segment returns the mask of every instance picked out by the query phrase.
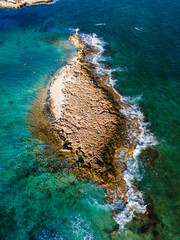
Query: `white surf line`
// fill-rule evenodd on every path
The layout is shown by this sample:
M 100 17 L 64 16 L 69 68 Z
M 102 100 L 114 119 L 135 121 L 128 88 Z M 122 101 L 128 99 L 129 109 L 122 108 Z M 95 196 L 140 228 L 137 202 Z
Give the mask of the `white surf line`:
M 87 44 L 93 47 L 100 52 L 97 54 L 92 56 L 92 63 L 96 64 L 97 68 L 96 72 L 102 75 L 104 74 L 108 76 L 110 84 L 116 93 L 119 97 L 122 103 L 129 106 L 129 108 L 119 111 L 124 114 L 129 119 L 133 120 L 133 118 L 137 118 L 139 123 L 141 132 L 138 137 L 136 147 L 134 150 L 133 157 L 132 159 L 127 159 L 126 166 L 127 164 L 127 168 L 124 172 L 124 178 L 126 182 L 127 186 L 127 191 L 126 195 L 128 198 L 126 205 L 124 207 L 114 218 L 119 225 L 120 230 L 124 229 L 124 227 L 128 222 L 132 220 L 136 213 L 144 213 L 146 210 L 146 205 L 143 198 L 143 194 L 141 191 L 134 188 L 133 185 L 135 181 L 135 176 L 139 182 L 143 176 L 139 172 L 139 166 L 137 157 L 143 149 L 147 148 L 149 146 L 157 145 L 157 141 L 154 135 L 149 131 L 148 127 L 149 123 L 145 123 L 143 113 L 139 109 L 137 104 L 133 105 L 133 98 L 122 96 L 114 89 L 115 82 L 112 78 L 111 73 L 115 71 L 120 70 L 119 69 L 106 69 L 98 62 L 104 59 L 102 55 L 104 51 L 104 46 L 107 44 L 94 33 L 92 35 L 88 34 L 81 33 L 82 41 Z M 119 204 L 119 202 L 118 199 L 114 200 L 114 204 Z M 77 32 L 79 34 L 79 28 Z

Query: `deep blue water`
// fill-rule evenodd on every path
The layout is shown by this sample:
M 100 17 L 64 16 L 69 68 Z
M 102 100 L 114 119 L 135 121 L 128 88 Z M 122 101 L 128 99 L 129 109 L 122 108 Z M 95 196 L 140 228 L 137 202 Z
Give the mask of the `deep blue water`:
M 150 150 L 150 154 L 139 157 L 139 168 L 142 178 L 137 184 L 139 189 L 143 192 L 146 203 L 152 203 L 154 210 L 152 221 L 140 220 L 131 220 L 115 239 L 159 239 L 174 240 L 179 239 L 179 187 L 180 180 L 179 147 L 180 113 L 179 106 L 180 100 L 179 96 L 180 84 L 179 77 L 180 49 L 180 1 L 156 0 L 151 1 L 145 0 L 132 0 L 116 1 L 98 0 L 93 2 L 89 0 L 60 0 L 54 4 L 33 6 L 18 10 L 0 9 L 0 100 L 1 106 L 0 131 L 1 135 L 0 152 L 0 239 L 15 239 L 19 240 L 34 239 L 111 239 L 109 233 L 118 228 L 112 217 L 112 207 L 105 202 L 104 189 L 99 189 L 92 183 L 79 182 L 74 175 L 67 175 L 62 168 L 57 172 L 53 172 L 46 167 L 49 161 L 57 161 L 56 157 L 48 147 L 29 134 L 27 116 L 30 112 L 31 107 L 38 95 L 38 91 L 47 84 L 50 78 L 61 66 L 65 65 L 75 51 L 67 39 L 73 28 L 79 28 L 81 32 L 89 34 L 95 33 L 106 42 L 105 48 L 104 61 L 110 64 L 111 69 L 120 69 L 113 73 L 117 89 L 137 103 L 150 123 L 150 129 L 157 138 L 158 144 Z M 150 162 L 152 155 L 157 157 Z M 11 100 L 14 104 L 8 104 Z

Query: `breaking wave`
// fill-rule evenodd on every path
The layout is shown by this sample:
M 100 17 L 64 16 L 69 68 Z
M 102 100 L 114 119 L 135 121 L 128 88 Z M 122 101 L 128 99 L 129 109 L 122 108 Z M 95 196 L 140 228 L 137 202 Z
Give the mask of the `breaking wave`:
M 146 209 L 146 204 L 144 200 L 142 191 L 141 191 L 134 187 L 135 180 L 140 181 L 143 177 L 143 173 L 140 172 L 139 167 L 138 156 L 142 150 L 147 148 L 148 146 L 152 146 L 157 144 L 157 140 L 153 134 L 149 129 L 149 123 L 145 122 L 143 113 L 140 110 L 138 103 L 141 99 L 143 95 L 132 98 L 127 96 L 123 96 L 119 94 L 114 87 L 116 82 L 112 77 L 112 72 L 119 71 L 124 71 L 125 67 L 124 69 L 120 67 L 113 69 L 106 68 L 102 62 L 107 59 L 103 55 L 105 48 L 104 48 L 107 44 L 103 39 L 98 37 L 95 33 L 89 34 L 79 33 L 79 29 L 75 29 L 76 34 L 80 34 L 82 37 L 82 42 L 90 46 L 96 50 L 97 54 L 90 56 L 90 61 L 97 66 L 96 72 L 99 76 L 106 75 L 108 79 L 107 85 L 111 86 L 119 97 L 121 102 L 125 104 L 129 108 L 123 108 L 120 112 L 133 121 L 133 119 L 138 119 L 139 127 L 140 130 L 137 134 L 136 131 L 130 133 L 132 138 L 132 134 L 136 134 L 137 137 L 136 146 L 133 153 L 133 158 L 126 158 L 126 164 L 127 168 L 124 172 L 124 178 L 126 182 L 127 186 L 127 191 L 126 195 L 127 199 L 127 203 L 122 206 L 122 199 L 115 199 L 112 206 L 112 209 L 115 209 L 116 204 L 117 205 L 121 206 L 120 212 L 114 216 L 115 221 L 119 224 L 119 229 L 122 230 L 127 223 L 138 213 L 145 213 Z M 124 154 L 122 150 L 119 156 L 119 160 L 121 160 Z

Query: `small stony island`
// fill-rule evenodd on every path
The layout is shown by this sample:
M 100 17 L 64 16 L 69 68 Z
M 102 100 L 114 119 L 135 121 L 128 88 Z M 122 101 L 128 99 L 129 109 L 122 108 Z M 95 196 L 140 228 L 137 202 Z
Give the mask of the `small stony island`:
M 52 78 L 47 87 L 40 92 L 38 100 L 32 107 L 30 122 L 31 132 L 55 148 L 61 163 L 62 156 L 70 156 L 70 160 L 69 170 L 76 174 L 79 179 L 84 180 L 93 180 L 97 186 L 101 186 L 105 188 L 107 193 L 107 201 L 111 202 L 116 198 L 122 198 L 127 202 L 126 191 L 126 184 L 123 173 L 126 168 L 126 162 L 128 158 L 133 158 L 133 152 L 136 145 L 136 141 L 141 131 L 137 117 L 133 119 L 122 113 L 128 111 L 129 106 L 122 103 L 119 96 L 115 90 L 108 85 L 108 76 L 97 74 L 97 65 L 90 60 L 94 55 L 99 54 L 97 50 L 83 41 L 82 36 L 78 34 L 73 34 L 68 39 L 74 44 L 77 51 L 77 56 L 73 58 L 71 62 L 58 71 Z
M 0 0 L 0 7 L 3 8 L 13 8 L 20 9 L 25 6 L 28 5 L 43 4 L 49 3 L 55 1 L 53 0 Z

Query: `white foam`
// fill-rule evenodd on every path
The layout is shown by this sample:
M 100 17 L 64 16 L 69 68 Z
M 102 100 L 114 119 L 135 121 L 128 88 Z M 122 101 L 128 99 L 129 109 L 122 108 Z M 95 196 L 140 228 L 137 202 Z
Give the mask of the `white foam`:
M 36 235 L 36 238 L 39 240 L 56 240 L 71 239 L 73 235 L 73 239 L 91 240 L 95 240 L 96 238 L 95 232 L 93 230 L 93 226 L 91 222 L 85 217 L 80 214 L 76 215 L 77 216 L 72 215 L 67 219 L 67 223 L 64 224 L 64 226 L 62 226 L 62 222 L 54 221 L 53 221 L 43 229 L 40 235 Z
M 144 116 L 142 112 L 140 110 L 137 102 L 141 99 L 142 95 L 134 98 L 132 98 L 124 96 L 120 96 L 122 102 L 128 105 L 130 109 L 126 110 L 122 110 L 121 112 L 123 112 L 127 117 L 131 117 L 131 118 L 135 117 L 137 118 L 140 125 L 140 128 L 141 132 L 137 140 L 133 155 L 133 159 L 127 159 L 127 170 L 124 171 L 124 178 L 126 182 L 127 186 L 127 192 L 126 196 L 128 197 L 128 200 L 126 205 L 123 210 L 118 213 L 115 217 L 116 222 L 119 224 L 121 230 L 124 228 L 125 224 L 132 220 L 135 214 L 140 213 L 144 213 L 146 210 L 146 205 L 143 199 L 143 193 L 139 190 L 135 189 L 133 185 L 135 181 L 139 181 L 143 178 L 143 174 L 139 171 L 138 155 L 142 152 L 141 151 L 149 146 L 157 145 L 157 141 L 154 135 L 150 131 L 148 128 L 149 124 L 144 121 Z M 134 105 L 132 104 L 135 103 Z
M 76 28 L 75 31 L 76 34 L 80 33 L 79 32 L 79 28 Z
M 135 30 L 139 31 L 143 31 L 143 28 L 134 27 Z
M 95 24 L 95 26 L 105 26 L 107 24 L 105 23 L 97 23 L 99 24 Z
M 104 51 L 104 45 L 106 44 L 102 39 L 98 38 L 96 34 L 94 32 L 92 35 L 81 33 L 83 34 L 79 34 L 82 36 L 82 40 L 85 44 L 89 44 L 88 45 L 93 47 L 97 52 L 98 50 L 98 53 L 93 55 L 90 60 L 95 64 L 98 66 L 99 66 L 98 60 L 99 62 L 101 57 L 102 59 L 102 54 Z
M 94 208 L 100 209 L 104 209 L 103 210 L 108 212 L 110 211 L 114 211 L 120 208 L 122 208 L 122 207 L 124 203 L 122 199 L 115 199 L 117 200 L 112 203 L 106 203 L 100 204 L 97 200 L 90 196 L 89 195 L 89 199 L 87 201 L 90 206 Z
M 108 84 L 112 86 L 117 95 L 119 95 L 120 100 L 126 105 L 128 105 L 128 108 L 121 109 L 121 113 L 125 115 L 129 119 L 134 122 L 133 119 L 138 119 L 139 127 L 139 131 L 134 130 L 134 132 L 129 132 L 129 136 L 135 135 L 138 137 L 134 151 L 132 159 L 126 159 L 127 168 L 124 172 L 124 178 L 126 182 L 127 186 L 127 191 L 126 195 L 128 199 L 126 205 L 122 209 L 114 218 L 119 225 L 120 230 L 124 229 L 125 224 L 129 222 L 133 218 L 136 213 L 144 213 L 146 210 L 146 205 L 143 199 L 143 193 L 139 190 L 138 190 L 133 186 L 135 181 L 140 181 L 144 175 L 139 171 L 139 165 L 137 157 L 143 149 L 147 148 L 147 146 L 152 146 L 157 144 L 157 141 L 155 137 L 148 128 L 149 124 L 144 121 L 144 117 L 143 113 L 139 109 L 138 103 L 143 96 L 142 95 L 131 98 L 126 96 L 122 96 L 114 89 L 115 81 L 112 77 L 112 71 L 123 71 L 123 68 L 109 69 L 104 68 L 103 64 L 98 62 L 104 60 L 104 57 L 102 55 L 104 52 L 104 46 L 107 44 L 95 34 L 90 35 L 88 34 L 81 34 L 82 37 L 82 41 L 91 46 L 96 50 L 99 50 L 98 54 L 92 56 L 91 62 L 97 65 L 96 72 L 101 75 L 107 75 L 109 80 Z M 119 199 L 115 199 L 113 204 L 118 204 L 118 203 L 122 204 Z M 125 152 L 121 152 L 118 159 L 122 159 Z M 135 30 L 141 30 L 140 28 Z
M 47 229 L 43 229 L 40 236 L 36 236 L 37 239 L 40 240 L 63 240 L 63 238 L 59 232 L 52 233 Z
M 54 4 L 60 0 L 53 0 L 52 2 L 42 3 L 41 2 L 39 3 L 32 4 L 35 6 L 36 5 L 40 5 L 44 4 L 49 5 Z M 32 7 L 32 5 L 31 4 L 27 5 L 29 4 L 26 5 L 22 7 L 25 8 Z
M 80 235 L 81 236 L 81 240 L 83 236 L 83 240 L 94 240 L 95 238 L 90 222 L 83 218 L 82 218 L 80 214 L 79 215 L 74 218 L 76 219 L 71 220 L 70 223 L 71 226 L 70 226 L 73 232 L 74 239 L 79 239 Z

